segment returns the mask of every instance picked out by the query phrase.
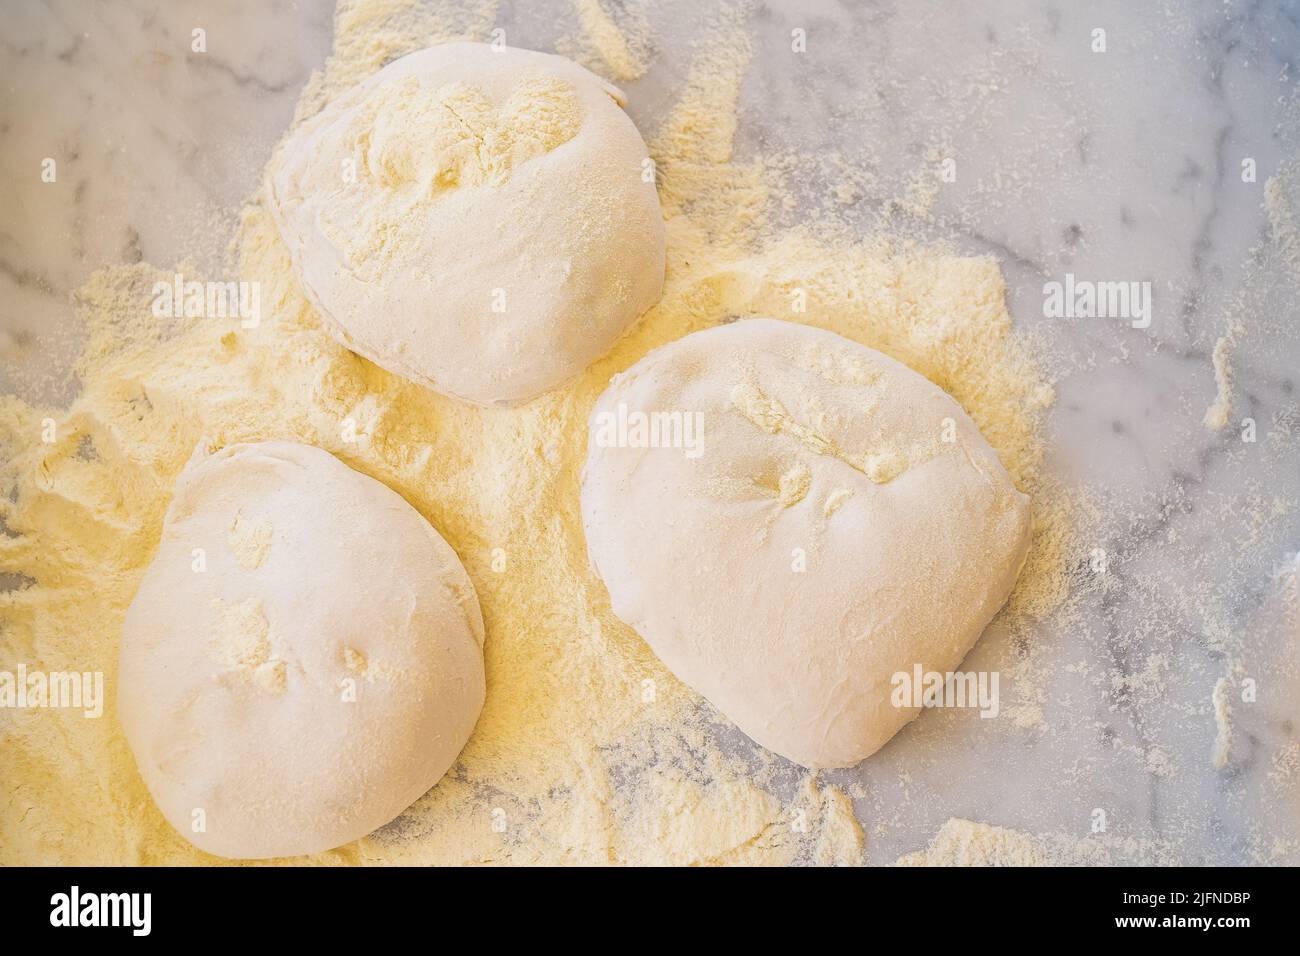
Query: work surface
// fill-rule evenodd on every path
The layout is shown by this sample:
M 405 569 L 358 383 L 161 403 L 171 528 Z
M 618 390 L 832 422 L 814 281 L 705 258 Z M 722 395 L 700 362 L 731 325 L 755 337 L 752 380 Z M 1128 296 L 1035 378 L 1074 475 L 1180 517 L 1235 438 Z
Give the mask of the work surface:
M 1037 710 L 1022 726 L 992 734 L 980 720 L 926 714 L 862 766 L 821 775 L 851 791 L 873 864 L 922 848 L 949 817 L 1086 838 L 1103 810 L 1109 835 L 1165 843 L 1185 863 L 1297 862 L 1297 635 L 1286 627 L 1286 569 L 1300 547 L 1300 231 L 1300 102 L 1296 91 L 1300 6 L 1271 0 L 1257 4 L 1109 4 L 765 3 L 746 14 L 756 48 L 741 93 L 739 152 L 836 155 L 854 175 L 848 217 L 868 228 L 886 210 L 897 233 L 996 258 L 1006 277 L 1011 314 L 1038 345 L 1058 394 L 1046 421 L 1049 470 L 1085 501 L 1093 522 L 1070 560 L 1089 587 L 1070 614 L 1045 621 L 1032 646 L 1010 650 L 987 637 L 966 663 L 970 670 L 1001 662 L 1004 697 Z M 125 262 L 216 262 L 307 79 L 330 52 L 332 3 L 163 4 L 25 4 L 7 14 L 1 47 L 0 156 L 0 389 L 62 402 L 76 390 L 34 371 L 67 366 L 77 341 L 69 296 L 97 266 Z M 697 39 L 698 5 L 668 3 L 648 10 L 653 41 L 648 73 L 624 86 L 637 125 L 652 130 L 669 104 Z M 579 27 L 568 4 L 504 4 L 495 19 L 512 45 L 549 51 Z M 1122 283 L 1134 294 L 1123 316 L 1075 315 L 1082 283 Z M 824 180 L 801 182 L 784 218 L 812 217 L 840 184 L 828 162 Z M 42 157 L 58 153 L 65 189 L 36 189 Z M 193 28 L 205 29 L 209 53 L 187 56 Z M 1228 712 L 1217 723 L 1212 695 L 1221 678 Z M 1218 767 L 1212 753 L 1226 726 L 1232 730 Z M 791 52 L 802 30 L 806 52 Z

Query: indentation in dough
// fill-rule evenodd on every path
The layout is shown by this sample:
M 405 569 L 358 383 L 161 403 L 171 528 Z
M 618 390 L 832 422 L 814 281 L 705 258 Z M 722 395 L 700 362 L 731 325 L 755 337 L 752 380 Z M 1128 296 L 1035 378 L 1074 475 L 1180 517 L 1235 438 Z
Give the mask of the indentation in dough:
M 811 483 L 811 471 L 808 465 L 802 461 L 797 461 L 780 476 L 778 487 L 778 498 L 783 507 L 789 507 L 799 502 L 806 496 Z
M 860 468 L 873 483 L 882 484 L 890 482 L 908 468 L 907 458 L 892 450 L 886 449 L 865 456 Z
M 272 659 L 266 662 L 255 669 L 252 676 L 254 682 L 263 690 L 272 694 L 282 693 L 286 688 L 286 666 L 284 661 Z
M 823 506 L 823 512 L 826 517 L 830 517 L 840 506 L 852 496 L 853 492 L 851 489 L 843 488 L 837 488 L 829 494 Z
M 241 569 L 248 571 L 254 570 L 264 563 L 271 545 L 274 527 L 266 516 L 246 516 L 242 511 L 237 513 L 229 531 L 228 538 L 229 545 Z
M 907 457 L 891 449 L 879 449 L 857 456 L 847 453 L 830 438 L 815 428 L 804 424 L 791 415 L 779 400 L 765 393 L 759 386 L 749 383 L 739 383 L 732 389 L 731 406 L 757 427 L 769 434 L 791 436 L 812 452 L 824 456 L 834 458 L 861 472 L 874 483 L 883 484 L 893 480 L 909 467 Z
M 844 349 L 825 348 L 819 345 L 813 345 L 800 350 L 791 350 L 787 357 L 793 364 L 806 371 L 816 374 L 826 382 L 833 385 L 852 385 L 865 386 L 873 384 L 879 380 L 880 372 L 875 366 L 861 356 Z
M 364 172 L 388 189 L 414 186 L 429 196 L 453 188 L 503 182 L 513 169 L 553 150 L 574 137 L 581 126 L 581 111 L 576 92 L 570 84 L 556 78 L 541 75 L 522 78 L 503 103 L 495 104 L 484 90 L 464 83 L 450 83 L 435 88 L 412 75 L 377 89 L 359 120 L 354 136 L 364 162 Z
M 348 645 L 343 645 L 341 649 L 341 656 L 345 667 L 350 671 L 361 676 L 366 676 L 369 666 L 369 661 L 364 653 Z
M 460 82 L 434 86 L 413 75 L 386 84 L 375 91 L 352 125 L 351 138 L 357 178 L 383 190 L 367 207 L 363 228 L 335 228 L 328 222 L 320 223 L 332 241 L 346 249 L 352 264 L 360 264 L 389 249 L 397 249 L 424 225 L 420 209 L 458 189 L 502 185 L 517 168 L 550 152 L 572 139 L 580 131 L 583 112 L 577 92 L 569 83 L 551 76 L 537 75 L 522 78 L 503 101 L 495 103 L 485 90 Z
M 265 691 L 278 694 L 285 689 L 286 669 L 283 661 L 272 656 L 271 629 L 260 602 L 253 597 L 237 604 L 228 604 L 219 599 L 215 601 L 215 629 L 208 649 L 214 660 L 228 671 L 250 679 Z
M 731 395 L 731 406 L 757 427 L 772 435 L 786 434 L 795 438 L 811 450 L 818 454 L 838 457 L 834 443 L 824 436 L 794 419 L 780 401 L 768 395 L 756 384 L 740 383 L 733 387 Z

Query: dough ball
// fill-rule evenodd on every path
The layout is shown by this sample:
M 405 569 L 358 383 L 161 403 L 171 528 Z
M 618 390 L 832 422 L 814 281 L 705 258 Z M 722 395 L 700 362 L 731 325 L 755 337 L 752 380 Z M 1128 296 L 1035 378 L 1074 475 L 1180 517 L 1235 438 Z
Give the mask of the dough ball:
M 118 714 L 144 781 L 167 820 L 195 846 L 227 858 L 263 858 L 319 852 L 348 843 L 391 821 L 438 781 L 455 760 L 475 725 L 484 700 L 483 627 L 475 591 L 454 551 L 399 494 L 314 447 L 280 441 L 230 446 L 208 457 L 199 452 L 179 476 L 157 552 L 126 615 L 118 675 Z
M 945 392 L 898 362 L 832 333 L 781 321 L 753 318 L 690 335 L 653 352 L 613 380 L 594 408 L 580 500 L 590 559 L 607 586 L 614 612 L 642 636 L 668 668 L 763 746 L 807 767 L 849 767 L 876 751 L 919 711 L 891 705 L 891 676 L 899 672 L 954 670 L 1009 595 L 1025 558 L 1030 538 L 1030 507 L 972 421 Z
M 345 345 L 394 373 L 446 394 L 482 404 L 521 402 L 571 378 L 609 349 L 622 332 L 661 297 L 665 265 L 665 231 L 645 144 L 624 110 L 622 92 L 566 58 L 529 51 L 458 42 L 419 51 L 395 61 L 300 125 L 284 143 L 269 174 L 270 206 L 305 291 L 334 335 Z

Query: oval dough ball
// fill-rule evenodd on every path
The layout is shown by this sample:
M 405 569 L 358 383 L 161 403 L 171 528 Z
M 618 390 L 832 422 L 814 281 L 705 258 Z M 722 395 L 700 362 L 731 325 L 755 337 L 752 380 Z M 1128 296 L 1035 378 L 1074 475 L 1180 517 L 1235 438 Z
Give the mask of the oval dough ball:
M 665 231 L 645 143 L 624 110 L 622 92 L 566 58 L 459 41 L 420 51 L 395 61 L 300 125 L 285 142 L 268 176 L 270 206 L 305 291 L 334 335 L 345 345 L 394 373 L 455 397 L 484 404 L 524 401 L 576 375 L 611 347 L 620 334 L 661 297 L 665 265 Z
M 928 380 L 886 356 L 829 332 L 769 319 L 751 319 L 690 335 L 651 353 L 613 380 L 594 408 L 580 498 L 590 560 L 608 588 L 614 613 L 642 636 L 669 669 L 762 745 L 806 767 L 851 766 L 876 751 L 919 711 L 891 705 L 891 676 L 900 671 L 951 671 L 958 665 L 1011 592 L 1031 537 L 1028 498 L 1016 490 L 997 456 L 959 405 Z
M 262 858 L 319 852 L 356 840 L 393 819 L 442 778 L 468 740 L 484 701 L 483 626 L 475 590 L 454 551 L 417 511 L 388 487 L 349 468 L 324 450 L 288 442 L 231 445 L 208 457 L 199 452 L 179 476 L 157 552 L 126 615 L 118 675 L 118 713 L 143 779 L 168 822 L 200 849 L 227 858 Z

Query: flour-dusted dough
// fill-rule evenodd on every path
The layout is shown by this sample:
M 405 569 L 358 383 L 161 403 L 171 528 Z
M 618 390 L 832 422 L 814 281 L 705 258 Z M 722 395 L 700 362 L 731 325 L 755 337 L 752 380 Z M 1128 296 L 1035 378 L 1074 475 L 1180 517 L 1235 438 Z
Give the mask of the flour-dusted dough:
M 849 766 L 874 753 L 919 711 L 891 706 L 891 678 L 896 672 L 950 671 L 958 665 L 1008 596 L 1026 556 L 1030 534 L 1030 507 L 972 421 L 946 393 L 902 364 L 835 334 L 786 322 L 754 318 L 690 335 L 651 353 L 612 381 L 594 410 L 580 497 L 591 562 L 607 586 L 615 613 L 645 639 L 666 665 L 761 745 L 807 767 Z M 688 432 L 664 416 L 699 412 L 702 431 L 698 447 L 666 447 Z M 634 416 L 660 414 L 657 426 Z
M 565 58 L 535 52 L 459 42 L 419 51 L 395 61 L 300 125 L 283 145 L 268 175 L 270 206 L 302 284 L 333 334 L 349 347 L 389 370 L 444 393 L 482 404 L 524 401 L 580 373 L 661 295 L 665 264 L 665 232 L 646 145 L 624 110 L 622 92 Z
M 280 441 L 231 445 L 209 456 L 200 451 L 178 478 L 159 547 L 126 616 L 118 674 L 118 713 L 143 779 L 168 822 L 199 848 L 225 858 L 262 858 L 319 852 L 354 840 L 391 821 L 442 777 L 467 741 L 484 702 L 483 626 L 474 589 L 454 551 L 417 511 L 393 491 L 315 447 Z

